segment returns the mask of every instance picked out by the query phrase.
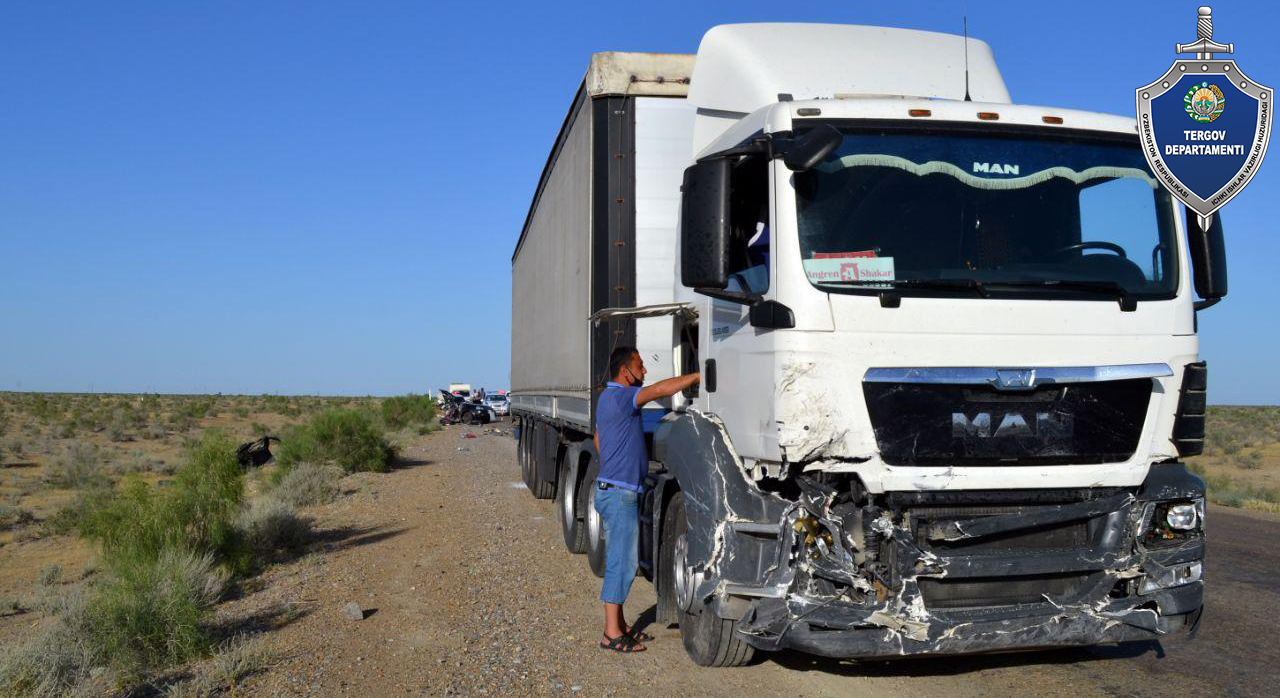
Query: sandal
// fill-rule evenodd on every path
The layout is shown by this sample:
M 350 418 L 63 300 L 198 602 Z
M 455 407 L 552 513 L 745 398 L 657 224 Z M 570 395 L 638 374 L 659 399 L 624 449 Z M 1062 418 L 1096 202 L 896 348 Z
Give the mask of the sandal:
M 641 630 L 637 630 L 633 625 L 633 627 L 624 632 L 624 634 L 632 638 L 634 641 L 645 642 L 653 641 L 655 637 Z
M 612 639 L 607 636 L 602 634 L 604 640 L 599 643 L 600 648 L 614 651 L 622 653 L 632 653 L 645 651 L 647 648 L 642 645 L 631 636 L 624 633 Z

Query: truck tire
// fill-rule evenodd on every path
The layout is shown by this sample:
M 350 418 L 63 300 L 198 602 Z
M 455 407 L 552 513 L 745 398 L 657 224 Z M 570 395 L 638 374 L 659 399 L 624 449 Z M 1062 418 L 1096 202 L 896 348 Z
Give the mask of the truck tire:
M 602 520 L 594 507 L 595 497 L 598 490 L 595 486 L 595 482 L 599 475 L 599 464 L 596 456 L 591 454 L 580 489 L 584 515 L 583 526 L 585 533 L 585 543 L 588 565 L 594 575 L 603 579 L 605 568 L 605 534 Z
M 531 466 L 531 445 L 536 429 L 536 424 L 527 419 L 522 421 L 520 433 L 520 440 L 518 446 L 518 459 L 521 471 L 522 481 L 528 490 L 532 491 Z
M 753 659 L 755 648 L 744 641 L 736 632 L 737 621 L 716 616 L 713 605 L 698 599 L 690 600 L 688 610 L 680 610 L 677 577 L 689 578 L 685 571 L 680 539 L 687 535 L 687 522 L 682 493 L 677 492 L 669 503 L 664 518 L 663 545 L 659 555 L 666 562 L 665 573 L 672 582 L 668 589 L 668 603 L 678 615 L 682 640 L 687 653 L 697 665 L 715 667 L 732 667 L 745 665 Z M 660 586 L 658 616 L 661 620 L 663 609 L 663 595 Z
M 557 445 L 549 449 L 543 448 L 535 449 L 539 456 L 539 460 L 535 460 L 531 475 L 531 491 L 536 499 L 551 499 L 555 497 L 556 491 L 556 482 L 555 477 L 558 473 L 559 464 L 556 460 L 560 450 Z M 555 432 L 547 425 L 541 435 L 542 439 L 549 440 L 558 438 Z M 548 471 L 552 473 L 552 479 L 543 479 L 540 474 Z M 545 445 L 540 442 L 539 446 Z
M 682 527 L 686 525 L 683 521 L 677 522 L 675 518 L 674 498 L 662 511 L 662 517 L 654 583 L 657 595 L 655 622 L 664 625 L 677 624 L 680 620 L 680 611 L 674 587 L 675 577 L 673 558 L 676 541 L 682 528 L 676 529 L 678 522 Z M 680 512 L 683 516 L 683 504 L 681 500 Z
M 566 547 L 571 553 L 582 553 L 586 551 L 586 528 L 581 516 L 578 481 L 578 462 L 580 452 L 575 448 L 569 451 L 561 464 L 557 497 L 557 505 Z

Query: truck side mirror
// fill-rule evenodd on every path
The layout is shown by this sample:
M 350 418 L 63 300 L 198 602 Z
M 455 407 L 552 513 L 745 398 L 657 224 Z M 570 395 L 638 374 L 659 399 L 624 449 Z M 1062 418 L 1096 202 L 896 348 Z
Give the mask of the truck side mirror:
M 793 171 L 801 172 L 809 170 L 816 166 L 842 143 L 843 136 L 839 130 L 828 124 L 821 124 L 796 140 L 784 155 L 783 160 L 787 168 Z
M 749 312 L 749 320 L 751 325 L 756 328 L 767 329 L 789 329 L 795 327 L 794 313 L 789 307 L 775 300 L 764 300 L 752 306 Z
M 1225 245 L 1220 212 L 1213 214 L 1208 230 L 1204 230 L 1200 227 L 1198 215 L 1193 211 L 1186 209 L 1186 225 L 1192 266 L 1195 291 L 1204 301 L 1196 304 L 1197 309 L 1205 308 L 1215 303 L 1228 294 L 1228 284 Z
M 696 163 L 685 170 L 682 188 L 680 240 L 681 250 L 681 280 L 684 287 L 724 289 L 728 281 L 728 246 L 730 231 L 730 158 L 713 158 Z

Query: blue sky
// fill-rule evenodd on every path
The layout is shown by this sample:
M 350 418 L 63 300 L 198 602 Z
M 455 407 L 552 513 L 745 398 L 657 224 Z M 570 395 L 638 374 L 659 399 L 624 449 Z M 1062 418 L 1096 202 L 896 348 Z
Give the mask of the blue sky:
M 0 366 L 0 390 L 367 394 L 422 392 L 454 380 L 505 388 L 509 366 L 510 255 L 546 154 L 591 53 L 602 50 L 693 52 L 703 31 L 718 23 L 750 21 L 816 21 L 886 25 L 958 33 L 967 12 L 971 34 L 991 43 L 1015 101 L 1132 114 L 1133 89 L 1161 75 L 1175 57 L 1172 44 L 1194 40 L 1195 3 L 866 2 L 814 3 L 780 9 L 777 2 L 514 3 L 340 2 L 259 2 L 5 3 L 0 9 Z M 1280 376 L 1272 362 L 1279 335 L 1270 285 L 1280 252 L 1270 204 L 1280 199 L 1280 163 L 1270 161 L 1226 210 L 1232 295 L 1201 317 L 1202 350 L 1211 367 L 1212 402 L 1277 404 Z M 1214 2 L 1215 39 L 1235 43 L 1240 67 L 1263 83 L 1280 84 L 1280 51 L 1272 2 Z

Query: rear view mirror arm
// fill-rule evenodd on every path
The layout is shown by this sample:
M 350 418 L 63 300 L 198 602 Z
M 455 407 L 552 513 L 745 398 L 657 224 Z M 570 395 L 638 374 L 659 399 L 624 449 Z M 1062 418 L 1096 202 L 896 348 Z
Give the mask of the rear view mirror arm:
M 706 287 L 693 288 L 694 292 L 713 298 L 742 304 L 750 306 L 754 306 L 763 300 L 763 297 L 755 293 L 731 291 L 721 289 Z

